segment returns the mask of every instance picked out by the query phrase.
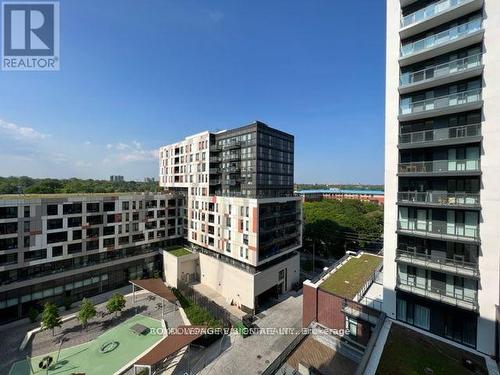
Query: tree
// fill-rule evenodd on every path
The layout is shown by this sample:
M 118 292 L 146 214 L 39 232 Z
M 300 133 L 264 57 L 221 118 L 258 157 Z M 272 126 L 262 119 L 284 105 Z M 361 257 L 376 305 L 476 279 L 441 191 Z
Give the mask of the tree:
M 65 296 L 64 299 L 63 303 L 65 308 L 65 310 L 70 310 L 73 302 L 71 297 L 69 296 Z
M 82 328 L 86 328 L 89 320 L 95 317 L 96 315 L 96 311 L 95 307 L 91 301 L 85 298 L 84 298 L 81 303 L 79 312 L 78 313 L 77 317 L 78 321 L 82 324 Z
M 28 311 L 28 317 L 31 323 L 37 322 L 36 321 L 40 313 L 35 307 L 31 306 Z
M 44 304 L 41 321 L 43 329 L 52 329 L 52 334 L 54 337 L 54 329 L 61 326 L 62 322 L 60 317 L 59 312 L 55 304 L 48 302 Z
M 115 295 L 111 296 L 106 305 L 106 307 L 109 313 L 115 313 L 115 316 L 117 316 L 118 312 L 121 312 L 125 306 L 126 302 L 126 301 L 123 295 L 119 294 L 113 294 Z

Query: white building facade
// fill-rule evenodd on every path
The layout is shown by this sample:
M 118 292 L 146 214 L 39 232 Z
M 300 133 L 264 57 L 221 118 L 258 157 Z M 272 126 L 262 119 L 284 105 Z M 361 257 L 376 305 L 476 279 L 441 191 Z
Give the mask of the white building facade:
M 290 290 L 299 280 L 299 257 L 296 251 L 302 244 L 302 207 L 300 197 L 293 196 L 293 136 L 271 128 L 260 122 L 256 122 L 247 126 L 218 133 L 205 132 L 188 137 L 183 141 L 160 148 L 160 187 L 185 193 L 187 202 L 187 239 L 199 256 L 199 277 L 201 282 L 221 294 L 227 301 L 243 309 L 254 310 L 265 301 L 266 297 L 275 296 Z
M 492 356 L 496 354 L 498 325 L 496 313 L 499 304 L 500 286 L 500 223 L 499 218 L 500 206 L 498 177 L 500 173 L 500 128 L 498 124 L 500 120 L 500 2 L 493 0 L 443 0 L 437 1 L 387 0 L 387 15 L 385 181 L 384 264 L 384 309 L 388 316 L 415 326 Z

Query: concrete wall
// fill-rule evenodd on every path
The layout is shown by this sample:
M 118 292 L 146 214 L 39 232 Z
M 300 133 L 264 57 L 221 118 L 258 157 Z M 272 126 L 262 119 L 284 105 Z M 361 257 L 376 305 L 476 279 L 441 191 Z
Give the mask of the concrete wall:
M 194 275 L 189 277 L 194 277 L 195 274 L 199 273 L 199 268 L 198 263 L 199 255 L 196 253 L 194 253 L 180 257 L 173 255 L 167 251 L 163 251 L 163 261 L 164 277 L 166 281 L 169 286 L 177 288 L 178 280 L 184 280 L 187 273 Z
M 500 281 L 500 228 L 498 217 L 500 210 L 500 188 L 499 184 L 500 166 L 500 159 L 498 148 L 500 144 L 500 76 L 499 72 L 500 62 L 500 2 L 496 0 L 484 0 L 484 25 L 485 29 L 484 40 L 484 52 L 483 97 L 484 103 L 482 132 L 483 136 L 481 161 L 482 177 L 481 203 L 482 207 L 480 226 L 481 245 L 479 261 L 480 275 L 480 284 L 478 290 L 479 314 L 477 332 L 477 349 L 482 352 L 491 355 L 495 354 L 495 335 L 496 305 L 499 305 Z
M 386 6 L 387 17 L 386 32 L 386 92 L 385 115 L 385 182 L 384 236 L 384 267 L 383 280 L 384 284 L 383 303 L 383 309 L 387 316 L 396 319 L 396 296 L 395 292 L 396 282 L 396 264 L 395 259 L 397 244 L 396 230 L 397 226 L 397 208 L 396 204 L 398 188 L 397 170 L 399 157 L 398 152 L 398 132 L 399 94 L 397 88 L 399 84 L 399 66 L 398 62 L 400 42 L 399 36 L 400 16 L 401 12 L 399 0 L 388 0 Z
M 286 290 L 283 292 L 287 292 L 291 290 L 294 284 L 299 282 L 300 274 L 300 255 L 297 253 L 294 257 L 290 258 L 255 275 L 255 297 L 277 284 L 284 281 L 279 279 L 279 274 L 280 270 L 286 270 L 287 276 Z
M 199 253 L 200 267 L 200 282 L 206 285 L 226 298 L 227 303 L 234 302 L 237 306 L 242 304 L 252 309 L 254 308 L 254 275 L 220 261 L 208 255 Z

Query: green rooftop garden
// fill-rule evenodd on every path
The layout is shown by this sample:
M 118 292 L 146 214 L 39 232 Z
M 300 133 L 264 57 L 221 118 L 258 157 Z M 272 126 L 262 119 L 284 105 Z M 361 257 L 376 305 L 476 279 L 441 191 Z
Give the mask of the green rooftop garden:
M 167 249 L 167 252 L 177 257 L 180 257 L 191 254 L 191 252 L 185 248 L 181 246 L 176 246 L 178 247 L 172 247 Z
M 321 289 L 347 299 L 353 299 L 360 290 L 369 279 L 376 269 L 382 262 L 382 258 L 378 256 L 367 254 L 362 254 L 359 258 L 355 257 L 351 258 L 326 279 L 319 287 Z
M 481 357 L 446 343 L 421 334 L 415 331 L 396 324 L 392 324 L 377 370 L 376 375 L 397 375 L 401 374 L 410 375 L 419 375 L 423 374 L 444 375 L 448 374 L 459 375 L 488 374 L 484 359 Z M 467 369 L 463 364 L 465 359 L 471 360 L 475 368 L 474 370 Z

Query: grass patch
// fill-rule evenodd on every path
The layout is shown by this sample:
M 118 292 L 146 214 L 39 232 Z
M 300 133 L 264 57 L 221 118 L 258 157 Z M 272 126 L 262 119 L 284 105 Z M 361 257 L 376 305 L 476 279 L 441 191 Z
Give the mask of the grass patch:
M 181 246 L 177 246 L 179 247 L 174 247 L 167 249 L 167 252 L 177 257 L 179 257 L 191 254 L 191 252 L 183 247 Z
M 382 258 L 377 256 L 367 254 L 363 254 L 359 258 L 353 257 L 351 258 L 339 268 L 327 279 L 320 285 L 320 289 L 324 290 L 344 298 L 350 299 L 354 298 L 359 291 L 368 280 L 375 270 L 382 263 Z
M 222 322 L 216 319 L 207 311 L 189 299 L 184 296 L 179 290 L 173 288 L 173 292 L 177 298 L 185 312 L 192 325 L 206 325 L 211 328 L 222 328 Z
M 418 375 L 425 374 L 427 369 L 431 369 L 434 375 L 443 375 L 450 374 L 459 375 L 488 374 L 484 359 L 476 355 L 453 346 L 437 340 L 396 324 L 392 324 L 390 332 L 377 370 L 376 375 L 397 375 L 401 374 L 410 375 Z M 475 365 L 477 370 L 473 371 L 469 370 L 463 366 L 463 359 L 470 359 Z

